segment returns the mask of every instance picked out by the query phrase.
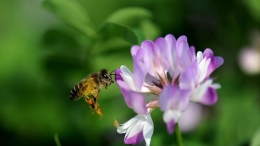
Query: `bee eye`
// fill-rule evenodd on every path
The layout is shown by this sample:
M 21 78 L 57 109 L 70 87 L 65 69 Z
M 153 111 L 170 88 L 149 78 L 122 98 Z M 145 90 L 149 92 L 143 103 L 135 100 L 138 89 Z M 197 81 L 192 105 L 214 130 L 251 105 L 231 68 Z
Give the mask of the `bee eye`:
M 106 79 L 108 79 L 108 75 L 106 74 L 105 74 L 102 76 Z

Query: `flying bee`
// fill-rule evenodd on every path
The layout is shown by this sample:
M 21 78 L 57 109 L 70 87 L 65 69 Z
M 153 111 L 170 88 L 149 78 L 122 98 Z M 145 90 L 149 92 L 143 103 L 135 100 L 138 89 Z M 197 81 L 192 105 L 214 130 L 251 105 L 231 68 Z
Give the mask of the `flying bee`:
M 80 97 L 84 97 L 85 101 L 89 104 L 91 109 L 95 112 L 102 117 L 102 111 L 97 101 L 99 96 L 100 89 L 104 87 L 107 89 L 107 87 L 113 83 L 114 83 L 113 79 L 112 79 L 111 75 L 115 75 L 110 73 L 105 69 L 103 69 L 99 72 L 96 72 L 89 75 L 80 82 L 74 86 L 75 87 L 71 90 L 70 97 L 71 100 L 76 100 L 82 98 Z

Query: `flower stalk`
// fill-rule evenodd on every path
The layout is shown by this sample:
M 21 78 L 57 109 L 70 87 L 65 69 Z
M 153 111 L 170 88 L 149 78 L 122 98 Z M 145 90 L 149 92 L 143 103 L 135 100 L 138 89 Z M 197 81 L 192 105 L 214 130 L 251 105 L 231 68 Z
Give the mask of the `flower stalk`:
M 175 135 L 174 133 L 176 140 L 176 145 L 178 146 L 182 146 L 182 140 L 181 133 L 178 123 L 177 124 L 176 122 L 174 131 Z

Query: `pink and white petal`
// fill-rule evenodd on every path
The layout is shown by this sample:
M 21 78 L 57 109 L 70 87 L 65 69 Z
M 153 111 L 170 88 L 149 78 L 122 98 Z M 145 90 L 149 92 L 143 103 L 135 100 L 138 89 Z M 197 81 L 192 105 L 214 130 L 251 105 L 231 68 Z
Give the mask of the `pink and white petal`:
M 210 87 L 215 88 L 213 89 L 217 89 L 221 88 L 221 85 L 217 83 L 213 83 Z
M 130 89 L 129 84 L 123 81 L 126 79 L 122 80 L 120 79 L 120 75 L 116 81 L 117 85 L 119 86 L 122 93 L 124 97 L 124 99 L 128 107 L 132 108 L 136 113 L 145 114 L 147 113 L 146 104 L 144 99 L 141 93 L 135 92 Z M 116 72 L 118 73 L 121 72 L 117 70 Z
M 209 77 L 212 72 L 213 72 L 215 67 L 214 63 L 214 59 L 212 60 L 211 61 L 208 67 L 206 77 Z
M 170 104 L 171 105 L 169 101 L 171 101 L 171 98 L 175 98 L 173 97 L 176 96 L 177 92 L 175 91 L 177 91 L 177 87 L 173 86 L 165 86 L 162 91 L 159 97 L 159 105 L 161 106 L 159 106 L 162 111 L 165 111 L 170 108 Z
M 191 60 L 191 62 L 195 61 L 196 59 L 195 47 L 193 46 L 191 46 L 189 50 L 189 56 Z
M 216 103 L 218 99 L 218 98 L 217 94 L 216 89 L 215 89 L 211 87 L 210 87 L 206 90 L 205 94 L 204 94 L 199 102 L 200 103 L 206 105 L 212 105 Z
M 148 64 L 146 64 L 143 60 L 143 59 L 145 55 L 145 51 L 143 49 L 139 49 L 136 54 L 136 56 L 133 56 L 134 62 L 134 72 L 133 76 L 134 82 L 138 90 L 139 91 L 140 91 L 145 79 L 145 77 L 148 71 Z
M 174 80 L 178 77 L 181 72 L 181 68 L 178 62 L 178 57 L 176 47 L 176 40 L 174 36 L 170 34 L 166 36 L 165 39 L 166 40 L 168 44 L 168 48 L 164 51 L 164 55 L 169 65 L 169 67 L 168 71 L 170 75 L 172 78 L 172 80 Z
M 203 53 L 203 55 L 205 58 L 209 58 L 211 59 L 208 69 L 207 73 L 207 77 L 217 68 L 223 64 L 224 62 L 223 58 L 218 56 L 214 57 L 213 51 L 211 49 L 207 48 Z
M 115 72 L 115 80 L 117 81 L 118 80 L 122 80 L 123 82 L 123 79 L 121 75 L 121 73 L 122 73 L 120 69 L 116 69 Z
M 184 35 L 183 35 L 179 37 L 176 42 L 176 49 L 179 49 L 179 47 L 180 43 L 184 41 L 185 42 L 187 42 L 187 37 Z M 176 50 L 178 51 L 180 50 Z
M 151 57 L 155 56 L 154 43 L 153 42 L 149 40 L 146 40 L 142 42 L 141 46 L 142 50 L 143 48 L 147 54 L 147 57 Z
M 167 36 L 166 34 L 165 40 L 166 40 L 168 45 L 166 49 L 163 51 L 163 55 L 165 59 L 166 58 L 170 65 L 170 67 L 174 67 L 175 66 L 174 64 L 176 61 L 176 40 L 174 36 L 170 34 L 168 34 Z
M 141 91 L 139 92 L 144 93 L 150 93 L 151 91 L 148 87 L 147 89 L 148 85 L 149 87 L 150 85 L 144 82 L 144 83 L 141 88 Z
M 170 134 L 173 133 L 175 124 L 177 123 L 182 114 L 182 112 L 175 110 L 174 110 L 168 109 L 170 110 L 166 110 L 163 115 L 163 119 L 167 126 L 168 131 Z
M 202 61 L 203 57 L 203 53 L 200 51 L 198 51 L 197 54 L 197 60 L 198 64 Z
M 188 67 L 191 63 L 191 60 L 189 56 L 189 46 L 187 42 L 185 41 L 181 41 L 183 42 L 179 42 L 179 45 L 176 49 L 178 54 L 178 58 L 179 62 L 182 66 L 184 68 Z
M 210 74 L 215 70 L 215 61 L 214 56 L 208 56 L 203 58 L 208 59 L 210 59 L 210 62 L 208 66 L 207 73 L 207 77 L 211 75 Z
M 136 45 L 135 45 L 131 47 L 131 55 L 134 56 L 135 56 L 137 51 L 140 49 L 141 49 L 141 47 Z
M 152 60 L 154 56 L 154 45 L 152 41 L 147 40 L 143 42 L 142 41 L 141 48 L 145 50 L 145 55 L 143 60 L 148 63 L 150 63 Z
M 190 97 L 191 91 L 189 90 L 181 90 L 176 86 L 165 86 L 163 89 L 163 90 L 160 95 L 159 100 L 160 109 L 163 111 L 165 111 L 169 109 L 172 109 L 182 111 L 185 109 L 188 104 L 189 100 L 189 95 Z
M 207 105 L 211 105 L 216 103 L 217 101 L 218 96 L 217 98 L 216 88 L 215 90 L 213 87 L 211 87 L 213 81 L 209 79 L 210 80 L 208 80 L 201 85 L 196 89 L 195 90 L 192 95 L 190 99 L 190 101 L 199 103 Z
M 126 134 L 124 140 L 125 144 L 130 144 L 134 145 L 140 142 L 144 139 L 143 136 L 143 132 L 141 131 L 135 135 L 131 137 L 127 137 Z
M 122 124 L 116 125 L 117 129 L 117 132 L 120 134 L 128 132 L 127 131 L 127 129 L 133 125 L 139 120 L 142 115 L 136 115 L 136 116 L 126 122 Z
M 129 108 L 133 108 L 131 101 L 130 97 L 131 99 L 131 92 L 129 87 L 128 84 L 127 84 L 122 80 L 116 80 L 116 82 L 120 89 L 123 95 L 124 99 L 126 103 Z
M 125 66 L 123 65 L 121 66 L 120 67 L 121 72 L 122 76 L 121 74 L 122 77 L 126 75 L 127 76 L 128 76 L 132 77 L 133 75 L 133 73 Z
M 209 86 L 213 83 L 213 80 L 211 79 L 209 79 L 204 82 L 198 85 L 198 86 L 193 92 L 190 99 L 192 101 L 199 101 L 200 99 L 206 91 Z
M 120 67 L 121 71 L 121 75 L 124 81 L 125 83 L 126 81 L 126 83 L 132 91 L 138 91 L 138 89 L 137 89 L 133 79 L 133 74 L 126 66 L 122 66 Z
M 213 56 L 213 51 L 209 48 L 208 48 L 204 50 L 203 55 L 204 57 L 209 56 Z
M 144 126 L 147 122 L 147 115 L 140 115 L 139 114 L 138 119 L 135 124 L 134 124 L 130 127 L 128 129 L 125 136 L 125 143 L 128 144 L 136 144 L 143 140 L 144 136 L 143 138 L 144 132 L 143 134 Z
M 178 78 L 183 71 L 183 69 L 178 63 L 175 68 L 174 66 L 174 71 L 173 69 L 172 74 L 170 71 L 170 75 L 172 79 L 172 83 L 174 83 L 177 79 L 178 81 Z
M 223 64 L 223 60 L 222 57 L 217 57 L 217 58 L 213 56 L 209 58 L 211 59 L 209 66 L 208 67 L 207 73 L 207 77 L 210 76 L 211 73 L 218 67 Z M 215 62 L 218 61 L 220 62 Z M 219 64 L 216 64 L 217 63 Z
M 124 97 L 124 99 L 128 107 L 132 108 L 130 104 L 130 98 L 129 100 L 130 96 L 130 90 L 129 86 L 125 83 L 121 75 L 121 71 L 120 69 L 116 69 L 115 74 L 115 80 L 121 91 Z
M 168 132 L 168 133 L 172 134 L 174 130 L 175 126 L 176 123 L 174 119 L 171 119 L 170 121 L 166 123 L 167 128 Z
M 134 57 L 134 61 L 142 61 L 145 55 L 145 50 L 144 49 L 141 49 L 137 50 L 136 54 L 132 56 Z
M 154 48 L 156 52 L 156 56 L 159 57 L 163 56 L 163 52 L 166 51 L 166 50 L 168 46 L 168 45 L 165 39 L 161 37 L 160 37 L 156 39 L 154 43 Z
M 143 131 L 144 123 L 146 122 L 146 118 L 145 120 L 144 116 L 141 115 L 136 122 L 137 123 L 135 123 L 128 128 L 126 133 L 124 141 L 125 141 L 125 144 L 136 144 L 143 140 Z
M 158 74 L 161 76 L 164 76 L 164 72 L 165 72 L 164 68 L 168 68 L 169 67 L 168 63 L 165 59 L 161 59 L 163 58 L 161 53 L 160 51 L 160 47 L 167 45 L 166 40 L 165 42 L 164 38 L 158 38 L 156 44 L 152 42 L 147 40 L 142 43 L 141 46 L 145 51 L 145 56 L 143 60 L 147 65 L 143 67 L 147 67 L 146 69 L 149 73 L 151 75 L 159 79 Z
M 175 109 L 182 112 L 185 111 L 185 110 L 187 107 L 188 106 L 191 93 L 192 93 L 191 90 L 180 90 L 179 97 L 179 101 L 178 99 L 176 103 L 173 103 L 177 106 L 176 107 Z
M 131 91 L 130 92 L 130 104 L 132 107 L 132 108 L 136 113 L 141 114 L 147 114 L 147 112 L 146 103 L 144 98 L 142 94 L 140 93 L 135 92 Z
M 137 88 L 133 79 L 133 75 L 129 69 L 125 66 L 121 66 L 121 68 L 117 70 L 116 71 L 116 75 L 115 77 L 117 82 L 117 80 L 121 80 L 127 84 L 129 89 L 130 90 L 138 92 L 150 92 L 150 91 L 147 87 L 143 86 L 146 84 L 144 83 L 141 88 L 142 89 L 139 89 Z
M 199 75 L 198 65 L 196 61 L 194 61 L 192 65 L 188 67 L 184 71 L 180 76 L 179 81 L 179 87 L 182 89 L 193 89 L 195 86 L 197 79 L 198 81 Z
M 210 58 L 206 59 L 208 58 L 204 58 L 199 64 L 199 71 L 200 73 L 198 81 L 199 83 L 203 81 L 207 76 L 206 76 L 208 72 L 208 68 L 211 60 Z
M 183 35 L 184 36 L 181 36 L 177 39 L 176 44 L 176 50 L 179 62 L 182 66 L 184 68 L 185 68 L 190 65 L 192 60 L 191 59 L 193 58 L 190 58 L 190 54 L 191 54 L 193 50 L 190 50 L 190 48 L 187 42 L 187 37 Z M 191 49 L 193 49 L 192 47 Z
M 143 136 L 145 140 L 146 144 L 146 146 L 149 146 L 151 141 L 152 133 L 153 135 L 154 127 L 153 122 L 150 115 L 149 115 L 145 116 L 145 117 L 147 121 L 144 125 L 143 132 Z
M 160 37 L 161 38 L 156 39 L 154 45 L 154 47 L 156 51 L 155 61 L 160 62 L 159 65 L 162 66 L 163 69 L 161 70 L 164 71 L 164 70 L 168 71 L 169 65 L 168 61 L 165 55 L 165 53 L 167 50 L 168 46 L 167 42 L 164 38 Z M 162 72 L 161 74 L 163 74 Z
M 224 59 L 222 57 L 218 56 L 216 56 L 215 58 L 214 56 L 215 62 L 215 69 L 222 65 L 224 63 Z

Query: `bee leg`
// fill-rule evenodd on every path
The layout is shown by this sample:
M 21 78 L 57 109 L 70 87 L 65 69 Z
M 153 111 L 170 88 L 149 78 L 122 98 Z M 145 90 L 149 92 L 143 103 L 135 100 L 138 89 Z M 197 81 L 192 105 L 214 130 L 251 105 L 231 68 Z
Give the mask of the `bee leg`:
M 90 105 L 92 105 L 94 102 L 94 100 L 88 97 L 84 97 L 85 101 Z
M 102 111 L 98 103 L 97 102 L 97 98 L 94 97 L 96 96 L 91 95 L 84 97 L 84 98 L 88 104 L 89 104 L 91 109 L 93 110 L 92 114 L 96 113 L 95 112 L 102 118 L 103 114 L 102 115 Z M 90 96 L 94 98 L 92 98 L 88 97 Z
M 97 102 L 93 105 L 95 105 L 95 109 L 96 113 L 100 116 L 101 119 L 103 115 L 102 112 L 102 111 L 98 103 Z
M 95 109 L 97 102 L 98 94 L 92 95 L 94 94 L 89 94 L 88 96 L 88 100 L 91 100 L 92 103 L 90 104 L 94 104 L 93 105 L 92 109 Z M 94 91 L 94 93 L 95 93 L 95 92 Z
M 99 102 L 97 102 L 93 100 L 94 101 L 93 104 L 90 105 L 91 109 L 93 110 L 92 114 L 96 113 L 95 112 L 102 118 L 103 114 L 102 115 L 102 111 L 98 103 Z
M 102 118 L 103 114 L 101 108 L 98 108 L 96 111 L 99 116 L 100 114 L 100 120 Z
M 93 110 L 92 114 L 94 114 L 95 110 L 95 104 L 96 102 L 92 99 L 88 97 L 84 97 L 85 101 L 89 104 L 91 109 Z

